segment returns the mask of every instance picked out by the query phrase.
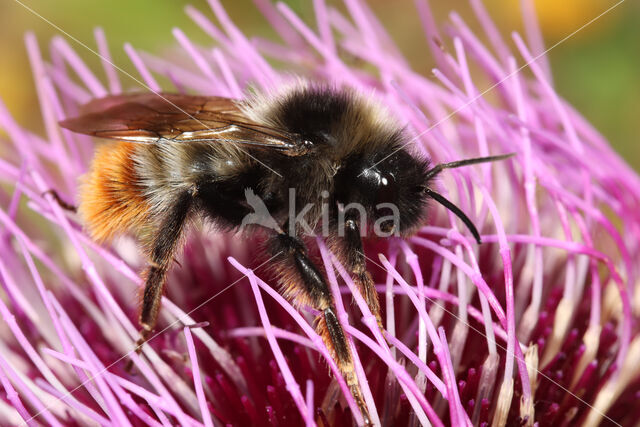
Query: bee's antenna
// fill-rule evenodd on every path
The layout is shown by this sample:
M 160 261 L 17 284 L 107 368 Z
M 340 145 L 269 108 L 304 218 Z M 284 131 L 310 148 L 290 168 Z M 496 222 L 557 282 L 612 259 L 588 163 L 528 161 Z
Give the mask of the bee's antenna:
M 434 176 L 444 169 L 455 168 L 474 164 L 490 162 L 506 159 L 516 155 L 516 152 L 507 154 L 492 156 L 466 159 L 448 163 L 442 163 L 435 166 L 428 171 L 426 178 L 430 178 Z
M 509 153 L 507 154 L 467 159 L 446 163 L 439 164 L 428 170 L 426 174 L 426 179 L 432 178 L 444 169 L 456 168 L 469 165 L 503 160 L 515 156 L 517 153 Z M 473 223 L 462 210 L 443 196 L 427 187 L 428 186 L 424 186 L 424 192 L 453 213 L 462 220 L 476 240 L 478 244 L 481 244 L 481 239 L 478 231 Z
M 473 223 L 466 215 L 462 210 L 443 196 L 427 187 L 424 187 L 424 192 L 453 213 L 462 220 L 469 230 L 479 245 L 481 243 L 481 239 L 478 231 Z M 479 160 L 477 159 L 470 159 L 473 160 Z

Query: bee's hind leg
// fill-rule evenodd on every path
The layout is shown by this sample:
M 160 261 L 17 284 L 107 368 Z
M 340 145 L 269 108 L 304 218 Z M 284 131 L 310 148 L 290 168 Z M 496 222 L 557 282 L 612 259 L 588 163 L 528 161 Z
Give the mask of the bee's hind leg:
M 145 283 L 142 299 L 139 321 L 141 327 L 140 336 L 136 343 L 135 352 L 140 354 L 145 343 L 151 336 L 156 324 L 167 273 L 180 242 L 192 205 L 192 199 L 190 193 L 185 193 L 177 198 L 172 209 L 164 217 L 160 223 L 159 227 L 155 228 L 147 246 L 149 257 L 149 266 L 144 273 Z M 128 367 L 132 366 L 129 361 Z
M 363 416 L 366 425 L 370 425 L 369 413 L 356 375 L 351 352 L 342 327 L 337 316 L 333 296 L 324 278 L 318 269 L 307 256 L 304 244 L 299 238 L 282 233 L 278 233 L 271 238 L 271 250 L 277 257 L 279 270 L 283 278 L 282 285 L 284 295 L 298 305 L 308 305 L 320 312 L 316 319 L 315 327 L 318 333 L 322 338 L 338 368 L 343 376 Z
M 73 212 L 77 212 L 77 207 L 74 205 L 67 202 L 63 199 L 61 197 L 57 191 L 53 189 L 49 189 L 49 190 L 43 192 L 41 195 L 43 197 L 50 195 L 62 209 Z

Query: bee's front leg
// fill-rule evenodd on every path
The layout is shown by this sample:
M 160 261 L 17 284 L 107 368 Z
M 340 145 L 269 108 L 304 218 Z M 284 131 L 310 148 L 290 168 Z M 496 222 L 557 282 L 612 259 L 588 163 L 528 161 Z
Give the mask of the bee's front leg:
M 283 294 L 297 305 L 307 305 L 321 312 L 316 319 L 316 330 L 322 338 L 337 366 L 344 378 L 363 416 L 366 425 L 370 424 L 370 416 L 356 375 L 351 352 L 345 336 L 344 330 L 337 317 L 333 296 L 324 278 L 318 269 L 307 256 L 307 252 L 303 242 L 298 238 L 280 232 L 271 238 L 271 251 L 277 256 L 279 272 L 283 278 L 281 282 Z
M 384 334 L 384 330 L 381 318 L 380 307 L 378 296 L 373 279 L 366 267 L 366 261 L 360 232 L 360 228 L 356 219 L 347 217 L 344 223 L 344 237 L 333 241 L 332 245 L 339 257 L 341 261 L 349 271 L 360 293 L 366 302 L 371 312 L 376 318 L 380 331 Z M 333 233 L 337 236 L 340 233 Z

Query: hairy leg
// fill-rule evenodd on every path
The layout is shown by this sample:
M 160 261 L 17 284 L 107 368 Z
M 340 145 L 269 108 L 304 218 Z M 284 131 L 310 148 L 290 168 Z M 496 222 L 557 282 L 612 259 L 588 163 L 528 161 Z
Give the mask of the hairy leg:
M 140 338 L 136 344 L 136 352 L 140 353 L 142 347 L 155 327 L 160 306 L 167 273 L 180 242 L 192 203 L 191 194 L 186 193 L 177 199 L 171 211 L 166 214 L 159 226 L 153 231 L 153 235 L 148 236 L 149 241 L 147 248 L 149 255 L 150 265 L 144 273 L 145 281 L 145 286 L 143 291 L 139 321 L 141 327 Z
M 337 317 L 333 297 L 324 278 L 317 268 L 307 256 L 305 246 L 299 238 L 290 236 L 286 234 L 276 234 L 271 240 L 271 249 L 278 257 L 279 262 L 278 267 L 285 297 L 291 300 L 298 305 L 309 305 L 320 312 L 316 320 L 316 330 L 323 339 L 346 382 L 365 419 L 365 423 L 370 424 L 370 420 L 367 407 L 363 397 L 355 371 L 351 352 L 347 343 L 343 329 Z
M 372 278 L 366 267 L 366 261 L 359 227 L 357 222 L 353 219 L 346 219 L 345 224 L 344 237 L 332 245 L 335 249 L 342 262 L 349 271 L 362 296 L 365 300 L 370 310 L 375 317 L 382 332 L 383 328 L 381 319 L 380 306 L 377 292 Z

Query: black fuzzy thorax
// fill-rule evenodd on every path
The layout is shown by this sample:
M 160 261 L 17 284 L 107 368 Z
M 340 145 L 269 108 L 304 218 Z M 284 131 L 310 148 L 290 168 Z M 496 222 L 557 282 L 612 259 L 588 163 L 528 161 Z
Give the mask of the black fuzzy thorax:
M 386 202 L 395 203 L 402 214 L 402 230 L 409 230 L 422 221 L 425 202 L 422 190 L 425 183 L 429 162 L 412 154 L 407 150 L 408 140 L 406 133 L 387 112 L 370 99 L 352 90 L 340 89 L 325 85 L 311 85 L 300 87 L 274 99 L 266 115 L 266 123 L 295 135 L 302 142 L 310 144 L 313 148 L 307 156 L 291 157 L 277 153 L 270 153 L 266 156 L 257 149 L 254 153 L 280 176 L 262 166 L 265 176 L 261 195 L 273 201 L 277 217 L 286 219 L 290 207 L 289 188 L 295 188 L 295 212 L 312 203 L 314 207 L 306 217 L 308 224 L 319 224 L 323 203 L 327 203 L 330 209 L 331 221 L 336 218 L 338 204 L 360 203 L 368 209 L 369 218 L 375 218 L 374 209 L 377 203 Z M 377 188 L 379 183 L 366 179 L 370 172 L 393 181 L 393 185 L 386 189 Z
M 366 218 L 359 217 L 361 230 L 370 229 L 373 221 L 393 211 L 376 208 L 383 203 L 390 203 L 398 208 L 400 222 L 395 231 L 407 235 L 422 222 L 426 201 L 423 190 L 427 183 L 428 160 L 410 153 L 407 147 L 409 141 L 404 131 L 385 110 L 369 98 L 348 89 L 337 89 L 324 85 L 310 85 L 296 88 L 269 100 L 262 100 L 261 114 L 265 125 L 284 131 L 309 148 L 307 154 L 292 156 L 278 150 L 257 147 L 246 150 L 246 158 L 234 173 L 227 176 L 207 178 L 198 190 L 200 205 L 206 216 L 225 228 L 232 229 L 240 225 L 244 217 L 254 211 L 245 198 L 245 190 L 250 189 L 262 200 L 280 227 L 288 228 L 287 220 L 306 209 L 303 220 L 314 230 L 325 221 L 335 228 L 341 208 L 354 203 L 361 205 L 366 210 Z

